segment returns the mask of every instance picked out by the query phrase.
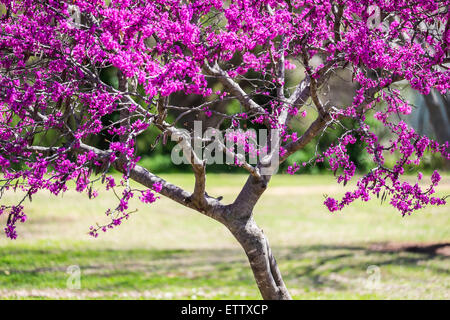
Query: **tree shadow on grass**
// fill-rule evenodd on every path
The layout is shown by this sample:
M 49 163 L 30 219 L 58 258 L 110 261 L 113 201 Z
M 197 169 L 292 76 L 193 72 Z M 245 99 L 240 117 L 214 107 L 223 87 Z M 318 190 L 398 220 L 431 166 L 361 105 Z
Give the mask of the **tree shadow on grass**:
M 369 266 L 376 266 L 386 275 L 393 277 L 401 277 L 401 272 L 405 272 L 405 278 L 410 273 L 417 277 L 418 281 L 427 279 L 431 275 L 448 280 L 450 275 L 450 260 L 446 253 L 443 249 L 450 247 L 449 243 L 436 243 L 427 245 L 423 244 L 403 244 L 399 245 L 391 244 L 350 245 L 346 246 L 332 245 L 321 245 L 291 248 L 280 248 L 279 260 L 282 267 L 290 261 L 298 261 L 299 263 L 290 268 L 291 272 L 285 273 L 285 279 L 288 283 L 297 279 L 297 283 L 310 286 L 315 289 L 331 288 L 336 289 L 346 289 L 352 283 L 358 283 L 358 281 L 337 281 L 330 275 L 345 275 L 349 280 L 367 279 Z M 300 263 L 306 259 L 307 263 Z
M 35 287 L 41 288 L 45 287 L 60 288 L 65 286 L 67 267 L 73 265 L 79 266 L 82 273 L 83 288 L 90 290 L 146 290 L 170 288 L 190 288 L 203 287 L 212 289 L 245 287 L 256 291 L 253 277 L 243 250 L 234 249 L 168 250 L 106 250 L 78 249 L 68 250 L 56 248 L 47 250 L 28 248 L 0 248 L 0 288 Z M 431 276 L 448 280 L 450 275 L 449 258 L 445 253 L 449 243 L 435 243 L 427 245 L 412 244 L 316 245 L 296 247 L 277 247 L 273 249 L 288 287 L 312 290 L 349 290 L 357 284 L 358 279 L 367 278 L 367 268 L 372 265 L 380 267 L 384 277 L 403 277 L 408 278 L 409 274 L 414 275 L 416 281 L 426 281 Z

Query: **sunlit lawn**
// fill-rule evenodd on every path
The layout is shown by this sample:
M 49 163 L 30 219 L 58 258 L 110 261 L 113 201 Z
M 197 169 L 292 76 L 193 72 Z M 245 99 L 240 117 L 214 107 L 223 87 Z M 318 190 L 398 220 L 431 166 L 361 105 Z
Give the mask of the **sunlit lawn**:
M 71 191 L 59 197 L 42 194 L 35 196 L 32 203 L 26 204 L 29 220 L 19 227 L 19 239 L 15 241 L 6 240 L 3 234 L 0 238 L 0 298 L 63 298 L 226 299 L 260 299 L 245 255 L 225 228 L 214 221 L 164 198 L 149 206 L 134 201 L 133 206 L 139 209 L 125 224 L 94 239 L 87 235 L 88 227 L 92 224 L 105 222 L 104 210 L 117 204 L 113 194 L 100 191 L 100 196 L 94 200 L 88 200 L 87 196 Z M 375 199 L 368 203 L 358 202 L 338 214 L 330 214 L 323 205 L 324 194 L 339 196 L 345 190 L 336 184 L 331 176 L 276 176 L 255 210 L 255 218 L 269 239 L 288 287 L 296 299 L 401 299 L 450 298 L 450 246 L 441 245 L 450 242 L 450 206 L 426 209 L 404 218 L 395 210 Z M 233 200 L 246 178 L 242 175 L 208 175 L 208 183 L 210 196 L 224 196 L 225 203 Z M 67 288 L 68 266 L 79 266 L 81 273 L 81 290 Z M 168 180 L 192 189 L 191 175 L 162 175 Z M 440 195 L 450 194 L 450 177 L 446 177 L 439 189 Z M 411 247 L 420 244 L 442 244 L 426 250 Z M 4 199 L 9 203 L 19 200 L 19 195 L 10 194 Z

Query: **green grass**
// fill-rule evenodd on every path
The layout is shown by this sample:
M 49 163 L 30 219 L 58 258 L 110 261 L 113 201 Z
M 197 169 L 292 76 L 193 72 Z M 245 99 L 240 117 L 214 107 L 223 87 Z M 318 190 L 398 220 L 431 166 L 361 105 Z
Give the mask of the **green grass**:
M 114 195 L 100 191 L 100 197 L 88 201 L 87 196 L 71 191 L 59 197 L 39 194 L 26 206 L 29 220 L 19 227 L 19 240 L 13 241 L 0 237 L 0 299 L 28 298 L 39 299 L 55 298 L 68 299 L 260 299 L 245 255 L 227 230 L 216 222 L 163 198 L 149 207 L 134 200 L 133 206 L 139 210 L 123 225 L 93 240 L 87 235 L 88 227 L 96 222 L 106 222 L 103 212 L 116 204 Z M 323 194 L 341 196 L 345 189 L 335 184 L 332 177 L 324 175 L 312 176 L 301 175 L 293 177 L 276 176 L 255 210 L 255 218 L 269 238 L 286 283 L 295 299 L 450 299 L 450 264 L 448 255 L 432 252 L 414 252 L 410 250 L 381 250 L 374 244 L 450 243 L 450 206 L 428 208 L 404 218 L 386 204 L 382 204 L 376 199 L 366 203 L 358 202 L 338 214 L 330 214 L 323 205 Z M 225 202 L 232 202 L 245 180 L 245 175 L 208 175 L 208 194 L 215 196 L 223 195 Z M 81 269 L 81 289 L 69 289 L 67 268 L 74 265 Z M 191 190 L 193 181 L 190 174 L 164 175 L 167 180 Z M 450 178 L 446 177 L 439 189 L 440 195 L 450 194 Z M 379 272 L 380 281 L 374 284 L 369 266 L 374 266 Z M 13 203 L 19 199 L 20 194 L 8 194 L 5 198 L 7 203 Z M 4 224 L 4 217 L 0 217 L 0 223 Z

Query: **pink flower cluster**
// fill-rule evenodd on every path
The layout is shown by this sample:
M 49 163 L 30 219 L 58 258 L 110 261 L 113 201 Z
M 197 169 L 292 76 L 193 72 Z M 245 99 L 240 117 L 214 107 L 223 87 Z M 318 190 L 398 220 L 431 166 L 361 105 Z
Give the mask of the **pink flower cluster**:
M 106 211 L 112 222 L 105 226 L 91 228 L 92 235 L 116 226 L 129 217 L 128 205 L 135 191 L 144 203 L 153 203 L 162 186 L 155 185 L 152 190 L 133 190 L 129 185 L 130 173 L 138 162 L 136 138 L 155 126 L 166 134 L 171 126 L 166 117 L 172 94 L 195 95 L 209 101 L 207 107 L 197 108 L 208 117 L 215 115 L 212 100 L 224 101 L 242 95 L 238 100 L 244 108 L 234 115 L 226 115 L 234 128 L 240 128 L 242 121 L 281 130 L 280 158 L 286 157 L 292 145 L 301 145 L 322 131 L 309 130 L 302 136 L 292 131 L 287 120 L 300 116 L 306 119 L 306 102 L 316 108 L 320 116 L 316 123 L 325 123 L 328 131 L 342 118 L 352 118 L 357 124 L 315 160 L 328 163 L 338 175 L 338 182 L 347 183 L 355 174 L 355 166 L 348 156 L 348 144 L 364 143 L 375 168 L 358 181 L 356 190 L 350 192 L 340 201 L 328 197 L 325 202 L 330 211 L 339 210 L 356 199 L 368 200 L 371 194 L 391 197 L 390 203 L 405 215 L 428 204 L 441 205 L 446 201 L 432 196 L 439 179 L 438 173 L 433 174 L 431 187 L 427 190 L 400 180 L 406 166 L 418 165 L 427 149 L 448 159 L 449 143 L 440 145 L 426 137 L 422 137 L 404 123 L 394 120 L 395 116 L 410 113 L 411 107 L 391 85 L 401 79 L 423 95 L 435 90 L 444 93 L 450 89 L 449 52 L 450 34 L 448 9 L 450 1 L 436 0 L 289 0 L 192 0 L 188 1 L 168 0 L 0 0 L 0 168 L 1 174 L 0 195 L 9 190 L 22 190 L 30 200 L 37 191 L 49 190 L 54 196 L 66 191 L 72 180 L 76 190 L 94 198 L 99 194 L 93 184 L 100 180 L 110 192 L 124 188 L 117 209 Z M 314 90 L 319 90 L 335 71 L 349 69 L 358 88 L 350 106 L 333 106 L 322 102 Z M 309 82 L 308 101 L 292 101 L 286 97 L 295 93 L 285 75 L 285 70 L 298 71 L 300 63 Z M 392 141 L 382 144 L 366 120 L 366 112 L 377 107 L 381 101 L 385 106 L 374 115 L 392 134 Z M 15 224 L 26 220 L 21 201 L 17 206 L 1 206 L 0 214 L 8 214 L 6 233 L 9 238 L 16 238 Z M 219 80 L 233 80 L 236 85 L 217 89 L 205 67 L 216 65 L 224 69 Z M 250 137 L 242 134 L 227 137 L 243 147 L 246 153 L 254 155 L 258 152 Z M 369 6 L 378 6 L 385 17 L 392 17 L 389 25 L 372 26 Z M 103 82 L 102 72 L 112 67 L 117 71 L 118 85 Z M 400 158 L 392 169 L 385 166 L 384 155 L 388 152 L 398 153 Z M 123 181 L 117 183 L 106 174 L 112 166 L 124 172 Z M 247 92 L 235 88 L 241 83 L 249 84 Z M 287 170 L 292 174 L 302 167 L 296 164 Z M 315 60 L 322 60 L 316 67 L 310 63 Z M 95 147 L 101 138 L 102 151 Z

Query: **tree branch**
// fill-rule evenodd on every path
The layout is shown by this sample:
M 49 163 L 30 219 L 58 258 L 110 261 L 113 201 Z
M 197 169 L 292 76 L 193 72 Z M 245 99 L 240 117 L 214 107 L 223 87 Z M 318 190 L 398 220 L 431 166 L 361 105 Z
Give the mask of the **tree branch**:
M 211 66 L 205 61 L 204 68 L 208 75 L 216 77 L 219 80 L 229 93 L 236 97 L 236 98 L 247 111 L 265 113 L 267 112 L 264 109 L 249 97 L 241 87 L 229 76 L 227 72 L 221 69 L 217 63 L 213 66 Z

